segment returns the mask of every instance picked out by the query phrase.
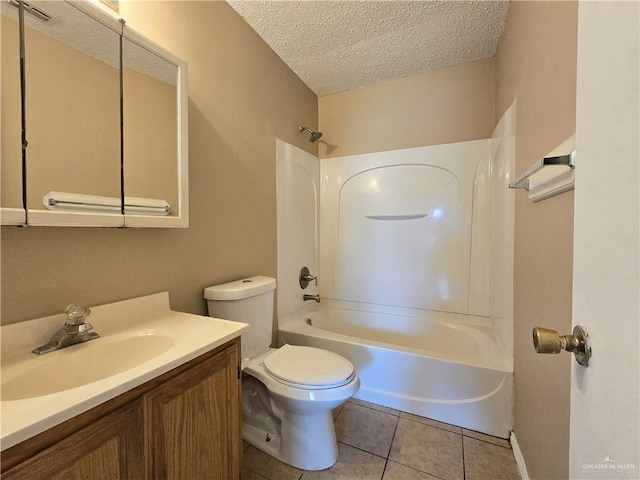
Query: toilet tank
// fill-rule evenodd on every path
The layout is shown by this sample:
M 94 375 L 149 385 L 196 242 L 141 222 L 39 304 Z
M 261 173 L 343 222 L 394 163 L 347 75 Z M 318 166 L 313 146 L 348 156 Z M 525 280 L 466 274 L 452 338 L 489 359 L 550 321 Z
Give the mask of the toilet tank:
M 256 276 L 205 288 L 204 295 L 207 302 L 209 316 L 218 318 L 247 323 L 252 326 L 241 336 L 242 358 L 250 358 L 267 349 L 271 345 L 273 318 L 274 292 L 276 284 L 275 279 L 267 276 Z

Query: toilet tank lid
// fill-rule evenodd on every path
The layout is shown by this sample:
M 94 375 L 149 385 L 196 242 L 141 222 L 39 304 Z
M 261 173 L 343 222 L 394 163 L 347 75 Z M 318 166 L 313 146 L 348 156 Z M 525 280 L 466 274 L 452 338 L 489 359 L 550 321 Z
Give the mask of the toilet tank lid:
M 276 283 L 275 279 L 267 276 L 254 276 L 239 280 L 209 287 L 205 289 L 204 294 L 205 299 L 210 300 L 237 300 L 247 298 L 271 291 L 275 289 Z

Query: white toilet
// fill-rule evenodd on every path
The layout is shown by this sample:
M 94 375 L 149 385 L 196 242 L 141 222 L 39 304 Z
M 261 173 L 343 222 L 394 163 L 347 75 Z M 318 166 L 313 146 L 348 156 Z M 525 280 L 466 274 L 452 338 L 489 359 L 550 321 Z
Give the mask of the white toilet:
M 348 360 L 332 352 L 312 347 L 285 345 L 278 349 L 269 348 L 271 343 L 275 278 L 256 276 L 245 279 L 206 288 L 204 295 L 207 300 L 209 316 L 248 323 L 252 326 L 242 335 L 243 401 L 243 436 L 246 441 L 281 461 L 303 470 L 319 470 L 331 467 L 337 460 L 338 450 L 333 423 L 332 410 L 345 402 L 359 390 L 360 382 L 353 366 Z

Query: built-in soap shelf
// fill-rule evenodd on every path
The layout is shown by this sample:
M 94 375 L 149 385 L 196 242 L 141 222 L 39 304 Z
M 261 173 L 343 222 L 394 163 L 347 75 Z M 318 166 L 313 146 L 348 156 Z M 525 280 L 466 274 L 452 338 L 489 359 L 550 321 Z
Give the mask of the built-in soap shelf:
M 365 218 L 376 220 L 410 220 L 424 218 L 429 215 L 426 213 L 420 213 L 416 214 L 395 214 L 373 215 L 365 215 Z
M 529 198 L 533 203 L 573 189 L 575 180 L 575 136 L 572 136 L 542 159 L 537 162 L 509 184 L 509 188 L 521 188 L 527 190 Z

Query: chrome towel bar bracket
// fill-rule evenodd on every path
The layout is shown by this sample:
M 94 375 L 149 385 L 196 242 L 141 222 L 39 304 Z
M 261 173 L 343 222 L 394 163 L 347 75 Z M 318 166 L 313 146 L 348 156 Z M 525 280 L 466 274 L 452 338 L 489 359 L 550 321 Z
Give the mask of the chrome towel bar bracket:
M 529 190 L 529 178 L 547 166 L 565 166 L 575 170 L 575 150 L 566 155 L 547 157 L 543 158 L 527 170 L 516 179 L 509 184 L 509 188 L 521 188 Z

